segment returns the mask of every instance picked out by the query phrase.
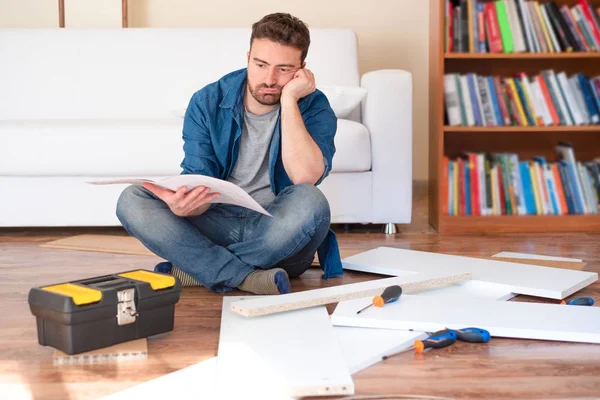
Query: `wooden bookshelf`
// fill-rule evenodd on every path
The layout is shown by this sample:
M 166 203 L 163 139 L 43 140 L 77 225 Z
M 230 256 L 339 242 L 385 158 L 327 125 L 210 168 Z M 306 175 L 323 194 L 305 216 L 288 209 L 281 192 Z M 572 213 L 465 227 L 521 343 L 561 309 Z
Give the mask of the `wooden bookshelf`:
M 444 59 L 504 59 L 508 60 L 515 59 L 519 60 L 522 59 L 591 59 L 600 58 L 600 52 L 567 52 L 565 53 L 524 53 L 500 54 L 492 53 L 494 54 L 478 53 L 444 53 Z
M 462 151 L 481 152 L 485 151 L 512 152 L 518 154 L 521 160 L 531 159 L 535 155 L 545 156 L 549 162 L 556 160 L 555 146 L 560 141 L 572 142 L 578 160 L 584 161 L 600 156 L 600 125 L 576 126 L 544 126 L 534 127 L 512 126 L 489 127 L 445 126 L 444 74 L 473 72 L 478 74 L 507 76 L 521 73 L 536 74 L 545 69 L 564 71 L 568 74 L 582 72 L 589 76 L 600 75 L 600 52 L 530 53 L 447 53 L 444 48 L 445 0 L 430 0 L 429 97 L 429 222 L 439 233 L 558 232 L 579 232 L 600 231 L 600 214 L 593 215 L 535 216 L 444 216 L 442 204 L 443 194 L 443 156 L 455 157 Z M 558 0 L 557 5 L 574 6 L 578 0 Z M 600 8 L 600 0 L 588 0 L 591 5 Z
M 548 126 L 532 127 L 510 126 L 489 127 L 475 126 L 471 127 L 459 126 L 444 126 L 444 132 L 481 132 L 486 133 L 503 132 L 532 133 L 539 132 L 537 133 L 550 132 L 600 132 L 600 125 L 588 125 L 586 126 Z
M 600 217 L 596 216 L 576 215 L 568 215 L 564 216 L 440 216 L 441 224 L 444 228 L 443 233 L 509 233 L 520 232 L 524 233 L 543 232 L 577 232 L 600 231 Z

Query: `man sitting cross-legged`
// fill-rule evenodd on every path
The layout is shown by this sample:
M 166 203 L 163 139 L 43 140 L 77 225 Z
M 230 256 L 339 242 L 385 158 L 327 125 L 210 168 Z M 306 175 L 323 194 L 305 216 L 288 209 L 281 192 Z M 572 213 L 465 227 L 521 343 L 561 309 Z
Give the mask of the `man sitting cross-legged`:
M 299 276 L 309 268 L 317 251 L 326 279 L 343 274 L 336 238 L 330 228 L 330 209 L 326 198 L 316 186 L 329 174 L 335 149 L 333 141 L 338 121 L 324 94 L 316 89 L 314 75 L 304 65 L 310 42 L 309 31 L 305 24 L 290 14 L 269 14 L 253 25 L 247 67 L 230 73 L 195 93 L 190 100 L 183 123 L 184 157 L 182 162 L 183 174 L 202 174 L 230 181 L 241 187 L 271 213 L 271 217 L 237 206 L 211 203 L 219 194 L 209 192 L 210 188 L 197 187 L 186 193 L 184 187 L 174 192 L 146 183 L 142 186 L 130 186 L 123 191 L 117 203 L 117 215 L 125 229 L 156 254 L 169 261 L 156 265 L 155 270 L 173 274 L 181 280 L 184 286 L 203 285 L 215 292 L 226 292 L 236 288 L 257 294 L 280 294 L 290 292 L 289 278 Z

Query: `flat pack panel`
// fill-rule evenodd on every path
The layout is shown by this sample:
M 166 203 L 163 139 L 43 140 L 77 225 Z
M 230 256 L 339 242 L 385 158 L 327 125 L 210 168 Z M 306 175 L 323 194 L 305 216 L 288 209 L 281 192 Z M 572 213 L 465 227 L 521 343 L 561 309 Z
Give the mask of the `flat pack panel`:
M 414 293 L 432 288 L 441 287 L 460 281 L 470 279 L 470 274 L 461 273 L 456 271 L 450 273 L 442 271 L 427 273 L 411 273 L 406 276 L 394 278 L 388 278 L 365 282 L 356 283 L 281 295 L 261 297 L 232 303 L 232 310 L 242 315 L 249 317 L 283 312 L 333 303 L 351 299 L 379 295 L 387 286 L 400 285 L 405 293 Z
M 511 292 L 509 287 L 506 285 L 496 284 L 482 281 L 466 280 L 465 281 L 455 282 L 444 287 L 428 289 L 418 293 L 419 296 L 439 297 L 442 296 L 464 296 L 488 298 L 496 300 L 505 301 L 513 298 L 518 295 Z
M 539 266 L 556 268 L 567 269 L 578 271 L 584 270 L 586 263 L 584 262 L 561 261 L 525 258 L 511 258 L 499 257 L 496 256 L 492 257 L 474 257 L 494 261 L 502 261 L 523 264 L 533 266 Z
M 499 252 L 491 257 L 514 258 L 522 259 L 543 260 L 555 261 L 572 262 L 582 262 L 582 259 L 570 258 L 552 256 L 532 254 L 527 253 L 509 252 Z
M 168 399 L 173 398 L 175 390 L 179 391 L 176 396 L 177 400 L 216 399 L 219 392 L 215 384 L 216 356 L 206 360 L 174 372 L 161 376 L 157 378 L 131 387 L 104 397 L 100 400 L 122 400 L 145 399 Z
M 506 302 L 489 299 L 479 298 L 475 301 L 471 298 L 455 296 L 445 297 L 442 302 L 439 297 L 428 297 L 417 295 L 402 296 L 400 300 L 382 307 L 372 307 L 357 315 L 356 311 L 370 302 L 370 299 L 358 299 L 339 303 L 331 317 L 332 323 L 337 326 L 347 326 L 432 332 L 446 328 L 455 329 L 470 327 L 476 327 L 488 330 L 492 337 L 502 337 L 590 343 L 600 343 L 600 307 L 573 306 L 524 302 Z
M 426 337 L 425 333 L 372 328 L 335 326 L 334 333 L 339 342 L 351 374 L 354 374 L 380 361 L 383 356 L 403 350 L 413 345 L 414 340 Z M 431 289 L 419 292 L 417 296 L 444 298 L 449 296 L 474 298 L 485 298 L 494 300 L 503 301 L 513 298 L 515 294 L 506 291 L 505 286 L 485 282 L 468 280 L 454 283 L 444 287 Z
M 468 272 L 472 274 L 472 279 L 493 283 L 505 285 L 510 292 L 557 299 L 562 299 L 598 280 L 598 273 L 578 271 L 508 262 L 452 255 L 384 247 L 380 247 L 375 249 L 343 259 L 343 265 L 344 269 L 394 276 L 409 276 L 415 273 Z
M 408 348 L 413 345 L 415 340 L 427 338 L 427 334 L 420 332 L 412 332 L 389 329 L 381 329 L 363 328 L 340 326 L 335 326 L 333 330 L 349 369 L 350 373 L 354 374 L 382 360 L 382 357 Z
M 253 318 L 246 318 L 231 311 L 232 301 L 243 302 L 244 297 L 227 296 L 223 298 L 223 305 L 217 364 L 218 386 L 226 389 L 227 398 L 239 398 L 281 399 L 289 397 L 354 394 L 354 385 L 339 345 L 334 336 L 330 319 L 325 306 Z

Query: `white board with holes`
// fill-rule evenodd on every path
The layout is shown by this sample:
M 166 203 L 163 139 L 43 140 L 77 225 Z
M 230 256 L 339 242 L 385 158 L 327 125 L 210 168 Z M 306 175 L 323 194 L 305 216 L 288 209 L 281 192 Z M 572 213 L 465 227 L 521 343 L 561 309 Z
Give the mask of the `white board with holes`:
M 337 326 L 347 326 L 420 331 L 421 332 L 432 332 L 446 328 L 455 329 L 474 327 L 489 330 L 491 337 L 500 337 L 594 343 L 600 343 L 600 307 L 574 306 L 525 302 L 508 302 L 491 299 L 465 297 L 461 296 L 431 297 L 416 295 L 402 296 L 397 302 L 388 304 L 383 307 L 371 307 L 357 315 L 355 311 L 370 303 L 370 299 L 356 299 L 339 303 L 331 317 L 332 323 Z
M 218 387 L 226 388 L 227 398 L 261 399 L 286 399 L 290 397 L 347 395 L 354 393 L 354 384 L 339 345 L 334 335 L 327 309 L 323 306 L 249 318 L 239 315 L 231 310 L 232 301 L 244 302 L 244 297 L 226 296 L 223 300 L 222 315 L 217 364 Z
M 405 276 L 410 276 L 417 273 L 450 273 L 457 271 L 471 273 L 472 281 L 480 281 L 503 285 L 507 292 L 556 299 L 563 299 L 568 296 L 598 280 L 598 274 L 594 272 L 588 272 L 515 263 L 428 252 L 410 250 L 387 247 L 381 247 L 351 256 L 342 260 L 343 269 L 400 277 Z

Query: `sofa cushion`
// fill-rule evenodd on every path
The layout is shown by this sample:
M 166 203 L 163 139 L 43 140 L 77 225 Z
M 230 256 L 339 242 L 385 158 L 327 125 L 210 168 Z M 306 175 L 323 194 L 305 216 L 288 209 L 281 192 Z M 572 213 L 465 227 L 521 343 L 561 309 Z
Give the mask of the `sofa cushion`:
M 358 172 L 369 171 L 371 168 L 371 148 L 370 135 L 368 129 L 360 123 L 354 121 L 342 119 L 338 119 L 337 130 L 335 140 L 336 151 L 332 163 L 332 172 Z
M 0 121 L 0 175 L 25 176 L 96 176 L 163 175 L 179 174 L 183 151 L 182 127 L 181 119 L 174 118 L 167 120 L 56 120 L 34 121 Z
M 367 90 L 361 87 L 339 86 L 333 86 L 326 85 L 317 88 L 324 93 L 328 100 L 330 105 L 334 112 L 337 118 L 344 119 L 349 119 L 351 114 L 360 104 L 367 94 Z
M 208 82 L 213 82 L 226 74 L 246 66 L 251 27 L 241 28 L 127 28 L 56 29 L 52 28 L 0 29 L 0 120 L 118 119 L 169 119 L 174 111 L 187 107 L 192 94 Z M 310 28 L 311 44 L 306 61 L 320 85 L 360 86 L 356 33 L 348 29 Z
M 0 121 L 0 175 L 17 176 L 151 176 L 175 175 L 181 172 L 180 165 L 183 157 L 182 122 L 180 118 L 162 120 L 56 120 L 34 121 Z M 370 169 L 370 143 L 367 128 L 353 121 L 339 120 L 335 142 L 337 150 L 333 162 L 333 172 L 356 172 Z

